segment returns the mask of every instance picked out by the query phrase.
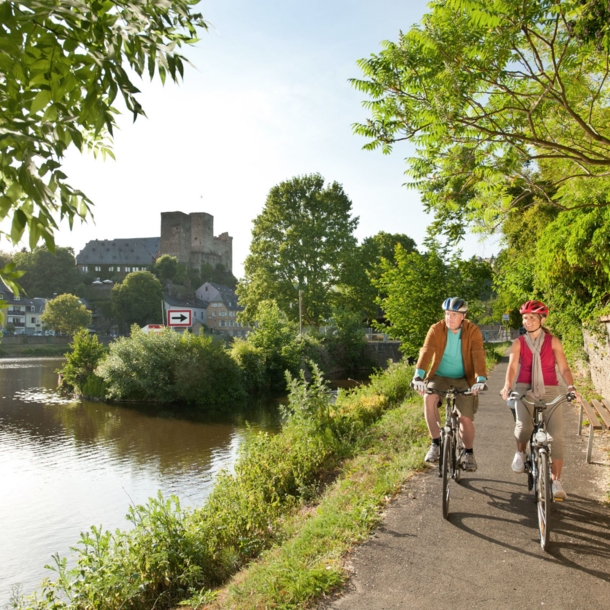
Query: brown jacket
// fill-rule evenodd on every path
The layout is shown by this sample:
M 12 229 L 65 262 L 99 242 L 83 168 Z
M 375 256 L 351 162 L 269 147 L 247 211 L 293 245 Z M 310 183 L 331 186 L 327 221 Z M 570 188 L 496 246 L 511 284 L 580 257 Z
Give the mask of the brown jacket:
M 483 338 L 478 326 L 464 318 L 462 325 L 461 341 L 462 345 L 462 353 L 465 375 L 468 385 L 474 385 L 477 376 L 487 376 Z M 447 342 L 448 329 L 444 319 L 430 327 L 423 346 L 420 351 L 416 368 L 426 370 L 430 367 L 426 379 L 430 379 L 434 376 L 443 356 Z

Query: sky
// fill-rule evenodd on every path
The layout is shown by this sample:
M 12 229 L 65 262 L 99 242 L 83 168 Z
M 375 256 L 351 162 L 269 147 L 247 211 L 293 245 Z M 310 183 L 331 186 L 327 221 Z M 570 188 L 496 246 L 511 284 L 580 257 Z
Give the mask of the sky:
M 201 0 L 198 9 L 210 25 L 196 45 L 183 51 L 191 63 L 181 84 L 137 83 L 142 92 L 139 98 L 148 116 L 133 123 L 128 113 L 121 116 L 113 145 L 116 161 L 70 152 L 63 167 L 72 185 L 84 191 L 95 204 L 93 221 L 76 225 L 72 231 L 62 223 L 56 237 L 57 245 L 73 247 L 77 254 L 89 240 L 159 236 L 161 211 L 204 212 L 214 215 L 214 234 L 228 232 L 233 238 L 233 273 L 240 278 L 251 241 L 252 222 L 262 210 L 270 188 L 297 175 L 320 173 L 326 180 L 339 182 L 352 201 L 353 215 L 360 217 L 356 235 L 360 241 L 381 231 L 407 234 L 421 245 L 431 218 L 424 213 L 417 192 L 405 187 L 405 158 L 413 152 L 409 144 L 397 144 L 392 155 L 362 150 L 366 140 L 353 134 L 352 125 L 368 118 L 362 103 L 366 97 L 351 86 L 347 80 L 362 77 L 356 61 L 379 51 L 382 40 L 397 40 L 398 34 L 420 20 L 427 7 L 424 0 L 257 0 Z M 481 243 L 478 236 L 471 236 L 463 246 L 465 256 L 496 254 L 498 244 L 492 240 Z

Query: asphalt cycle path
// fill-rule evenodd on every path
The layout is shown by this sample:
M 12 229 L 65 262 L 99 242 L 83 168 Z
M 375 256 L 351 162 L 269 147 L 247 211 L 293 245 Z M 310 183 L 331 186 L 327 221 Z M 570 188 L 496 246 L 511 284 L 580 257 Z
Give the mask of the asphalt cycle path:
M 514 474 L 510 468 L 515 448 L 512 415 L 499 394 L 503 385 L 508 358 L 504 358 L 490 375 L 488 392 L 481 394 L 476 420 L 475 454 L 479 469 L 473 473 L 463 473 L 460 485 L 452 485 L 449 521 L 442 519 L 441 480 L 436 466 L 408 481 L 397 498 L 387 509 L 383 522 L 372 538 L 357 549 L 347 560 L 352 576 L 342 594 L 319 605 L 326 610 L 461 609 L 509 609 L 546 608 L 555 610 L 610 609 L 610 509 L 599 500 L 603 495 L 603 480 L 609 469 L 600 451 L 593 456 L 599 463 L 587 464 L 585 458 L 586 436 L 577 437 L 578 411 L 575 405 L 563 404 L 566 452 L 562 480 L 568 496 L 567 501 L 553 503 L 549 552 L 540 549 L 535 507 L 525 474 Z

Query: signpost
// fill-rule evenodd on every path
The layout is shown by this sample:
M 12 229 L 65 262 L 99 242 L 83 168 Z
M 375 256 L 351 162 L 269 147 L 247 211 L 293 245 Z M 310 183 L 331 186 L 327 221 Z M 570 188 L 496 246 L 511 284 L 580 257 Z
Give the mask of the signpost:
M 192 326 L 192 310 L 188 309 L 171 309 L 167 311 L 167 326 L 172 327 L 188 327 Z

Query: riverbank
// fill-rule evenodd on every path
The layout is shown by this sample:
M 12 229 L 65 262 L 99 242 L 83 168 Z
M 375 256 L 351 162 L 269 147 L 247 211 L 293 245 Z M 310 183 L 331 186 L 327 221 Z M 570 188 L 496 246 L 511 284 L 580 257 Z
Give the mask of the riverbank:
M 52 357 L 63 356 L 69 351 L 70 337 L 19 335 L 3 336 L 0 343 L 0 358 L 37 357 Z

